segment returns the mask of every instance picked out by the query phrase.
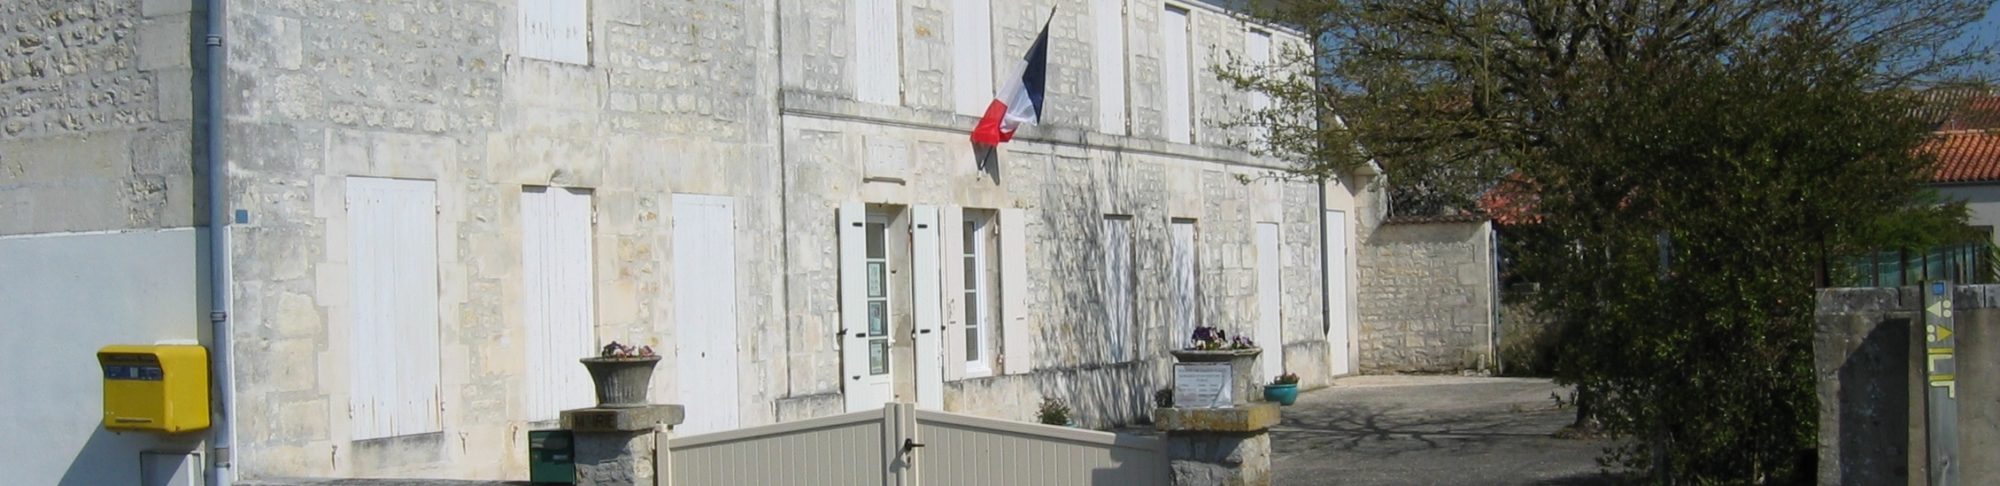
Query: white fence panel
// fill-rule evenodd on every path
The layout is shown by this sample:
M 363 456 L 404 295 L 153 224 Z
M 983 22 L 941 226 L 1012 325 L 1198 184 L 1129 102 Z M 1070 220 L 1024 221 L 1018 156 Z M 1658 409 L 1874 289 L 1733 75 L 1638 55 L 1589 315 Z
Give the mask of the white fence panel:
M 1161 439 L 919 410 L 915 412 L 918 442 L 926 445 L 917 451 L 918 484 L 947 485 L 1091 485 L 1114 484 L 1151 485 L 1169 484 L 1170 468 Z
M 718 433 L 671 439 L 669 443 L 671 475 L 675 485 L 784 485 L 815 486 L 882 485 L 887 481 L 887 449 L 882 445 L 890 441 L 887 415 L 896 411 L 897 406 L 882 409 Z

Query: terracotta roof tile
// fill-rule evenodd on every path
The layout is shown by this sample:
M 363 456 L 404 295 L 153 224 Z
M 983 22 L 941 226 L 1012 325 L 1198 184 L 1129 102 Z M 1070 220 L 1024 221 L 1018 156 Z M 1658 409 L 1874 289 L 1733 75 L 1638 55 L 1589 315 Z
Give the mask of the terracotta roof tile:
M 1990 130 L 1974 130 L 1970 131 L 1939 132 L 1919 149 L 1936 156 L 1931 181 L 1939 183 L 1955 183 L 2000 181 L 2000 131 Z

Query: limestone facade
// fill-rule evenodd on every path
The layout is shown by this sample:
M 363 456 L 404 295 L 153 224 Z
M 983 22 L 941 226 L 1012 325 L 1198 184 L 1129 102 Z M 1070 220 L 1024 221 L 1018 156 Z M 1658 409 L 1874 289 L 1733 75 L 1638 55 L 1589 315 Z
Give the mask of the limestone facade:
M 1044 396 L 1065 399 L 1087 427 L 1143 421 L 1172 364 L 1176 294 L 1167 277 L 1175 222 L 1195 227 L 1195 310 L 1201 322 L 1253 336 L 1260 321 L 1257 225 L 1277 225 L 1277 339 L 1263 338 L 1310 387 L 1331 382 L 1334 356 L 1327 336 L 1322 211 L 1341 210 L 1364 222 L 1380 188 L 1368 176 L 1319 183 L 1282 177 L 1286 163 L 1235 148 L 1249 133 L 1217 127 L 1247 105 L 1247 96 L 1208 75 L 1205 67 L 1243 53 L 1252 28 L 1270 33 L 1276 45 L 1304 45 L 1291 30 L 1256 26 L 1207 2 L 1122 1 L 1123 71 L 1099 73 L 1097 2 L 1076 0 L 990 1 L 992 70 L 998 86 L 1054 9 L 1047 100 L 1041 123 L 994 151 L 975 150 L 966 137 L 976 120 L 955 107 L 954 7 L 988 2 L 888 0 L 896 18 L 859 17 L 861 0 L 705 2 L 586 1 L 580 22 L 583 59 L 552 60 L 528 39 L 550 34 L 523 14 L 545 0 L 232 0 L 228 6 L 224 136 L 228 169 L 235 380 L 233 465 L 239 478 L 316 477 L 512 478 L 525 475 L 527 430 L 553 426 L 531 416 L 524 193 L 551 186 L 588 193 L 592 335 L 599 341 L 649 343 L 665 355 L 653 378 L 654 401 L 683 404 L 699 393 L 678 383 L 675 248 L 676 195 L 720 196 L 732 200 L 738 428 L 846 412 L 842 329 L 840 207 L 858 205 L 891 217 L 893 292 L 912 293 L 909 217 L 920 207 L 1017 220 L 1020 235 L 997 235 L 989 263 L 1024 270 L 993 277 L 988 371 L 952 370 L 941 383 L 943 410 L 1026 420 Z M 202 225 L 194 151 L 196 19 L 187 0 L 36 1 L 0 6 L 0 86 L 8 92 L 0 137 L 0 235 Z M 356 342 L 359 301 L 349 185 L 360 179 L 427 181 L 434 187 L 435 263 L 436 276 L 435 430 L 377 438 L 359 438 L 351 399 L 377 353 Z M 1105 218 L 1124 220 L 1130 236 L 1129 331 L 1110 323 Z M 880 72 L 864 72 L 856 36 L 893 26 L 897 96 L 888 103 L 858 95 Z M 1170 9 L 1188 16 L 1189 100 L 1167 100 L 1162 17 Z M 919 401 L 919 368 L 938 361 L 899 337 L 892 349 L 893 400 Z M 1125 128 L 1099 126 L 1098 87 L 1105 76 L 1123 78 Z M 940 330 L 962 340 L 963 287 L 946 278 Z M 1168 143 L 1163 120 L 1173 103 L 1189 104 L 1193 143 Z M 890 311 L 899 336 L 915 335 L 915 313 L 906 300 Z M 1351 288 L 1342 313 L 1358 315 Z

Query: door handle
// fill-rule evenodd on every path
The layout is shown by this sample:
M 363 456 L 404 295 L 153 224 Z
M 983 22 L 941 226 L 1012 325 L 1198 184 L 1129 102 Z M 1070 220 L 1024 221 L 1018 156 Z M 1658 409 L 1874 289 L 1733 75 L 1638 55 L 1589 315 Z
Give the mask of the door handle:
M 930 329 L 923 329 L 918 332 L 921 334 L 928 334 L 932 332 L 932 330 Z

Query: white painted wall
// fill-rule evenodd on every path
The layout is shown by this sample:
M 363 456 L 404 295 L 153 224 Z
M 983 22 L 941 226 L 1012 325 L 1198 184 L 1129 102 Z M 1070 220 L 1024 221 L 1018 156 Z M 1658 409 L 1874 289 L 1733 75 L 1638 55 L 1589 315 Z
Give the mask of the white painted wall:
M 0 405 L 0 467 L 6 484 L 79 486 L 140 484 L 141 452 L 156 450 L 196 451 L 202 433 L 173 438 L 138 432 L 113 433 L 101 428 L 102 380 L 94 352 L 110 344 L 153 344 L 165 340 L 195 341 L 206 334 L 201 255 L 206 251 L 195 228 L 165 230 L 0 237 Z
M 1935 187 L 1939 194 L 1948 200 L 1961 201 L 1965 203 L 1969 213 L 1967 224 L 1978 226 L 1991 226 L 2000 229 L 2000 184 L 1990 184 L 1988 185 L 1960 185 Z M 1995 232 L 1994 242 L 2000 245 L 2000 232 Z

